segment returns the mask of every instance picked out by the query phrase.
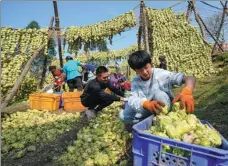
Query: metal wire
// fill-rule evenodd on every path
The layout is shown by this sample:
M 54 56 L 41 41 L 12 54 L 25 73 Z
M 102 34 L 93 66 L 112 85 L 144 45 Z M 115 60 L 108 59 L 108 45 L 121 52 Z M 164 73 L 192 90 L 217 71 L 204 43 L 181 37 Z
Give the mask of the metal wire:
M 199 1 L 202 3 L 213 8 L 214 8 L 218 10 L 222 10 L 222 8 L 217 7 L 208 3 L 204 1 Z

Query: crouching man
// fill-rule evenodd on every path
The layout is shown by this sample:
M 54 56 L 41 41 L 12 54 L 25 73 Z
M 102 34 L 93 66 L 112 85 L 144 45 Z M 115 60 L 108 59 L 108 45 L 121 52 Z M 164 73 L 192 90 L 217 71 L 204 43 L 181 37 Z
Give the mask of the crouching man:
M 110 105 L 115 101 L 123 101 L 125 100 L 124 95 L 124 93 L 118 89 L 117 89 L 111 85 L 110 80 L 108 80 L 108 69 L 104 66 L 99 66 L 96 70 L 96 77 L 88 82 L 85 87 L 83 94 L 81 96 L 80 95 L 82 104 L 86 107 L 88 107 L 88 110 L 85 112 L 88 118 L 89 119 L 90 119 L 95 116 L 96 113 L 100 111 L 104 108 Z M 120 97 L 106 93 L 103 91 L 107 88 L 108 88 L 114 93 L 123 97 Z
M 193 89 L 195 85 L 195 78 L 191 76 L 186 76 L 182 73 L 171 72 L 169 71 L 157 68 L 152 68 L 151 59 L 148 53 L 144 51 L 137 51 L 129 56 L 128 62 L 129 66 L 138 74 L 133 78 L 131 90 L 131 95 L 128 99 L 128 103 L 126 104 L 125 109 L 120 112 L 120 118 L 125 122 L 128 129 L 131 128 L 132 124 L 136 123 L 140 121 L 153 114 L 158 114 L 159 112 L 165 104 L 171 107 L 174 102 L 180 101 L 180 108 L 186 108 L 187 113 L 192 113 L 194 110 L 194 100 L 192 94 Z M 182 90 L 179 95 L 174 98 L 172 91 L 173 86 L 176 85 L 181 86 L 184 82 L 185 86 Z

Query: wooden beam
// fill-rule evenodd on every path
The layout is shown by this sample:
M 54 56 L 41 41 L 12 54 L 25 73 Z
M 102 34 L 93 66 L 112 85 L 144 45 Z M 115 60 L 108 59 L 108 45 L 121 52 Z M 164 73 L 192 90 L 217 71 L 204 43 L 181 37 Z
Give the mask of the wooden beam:
M 142 37 L 142 27 L 140 26 L 138 30 L 138 42 L 137 40 L 138 44 L 138 50 L 142 50 L 142 45 L 141 41 Z
M 14 113 L 18 111 L 24 111 L 30 108 L 30 107 L 29 103 L 22 103 L 18 104 L 14 106 L 5 107 L 5 108 L 1 110 L 1 116 L 4 116 L 6 114 L 10 114 Z
M 192 7 L 191 3 L 188 3 L 188 6 L 186 14 L 186 19 L 189 24 L 190 22 L 190 18 L 192 11 Z
M 58 13 L 57 0 L 53 0 L 54 11 L 55 17 L 55 24 L 56 22 L 55 27 L 57 32 L 58 44 L 58 49 L 59 55 L 60 65 L 62 69 L 63 67 L 63 60 L 62 56 L 61 41 L 61 37 L 60 24 L 59 17 Z
M 150 53 L 149 45 L 148 36 L 148 26 L 147 15 L 146 13 L 144 1 L 141 1 L 140 6 L 141 7 L 142 5 L 142 15 L 143 13 L 142 18 L 143 26 L 142 30 L 143 28 L 144 38 L 144 44 L 145 50 L 149 55 Z
M 188 2 L 192 7 L 194 13 L 195 19 L 196 20 L 198 24 L 202 35 L 205 41 L 205 33 L 203 28 L 202 23 L 199 18 L 198 15 L 199 17 L 199 15 L 195 6 L 195 0 L 191 1 L 188 1 Z
M 139 22 L 138 37 L 138 50 L 142 50 L 142 42 L 141 44 L 142 36 L 142 29 L 143 23 L 142 19 L 143 13 L 143 7 L 140 2 L 140 11 Z

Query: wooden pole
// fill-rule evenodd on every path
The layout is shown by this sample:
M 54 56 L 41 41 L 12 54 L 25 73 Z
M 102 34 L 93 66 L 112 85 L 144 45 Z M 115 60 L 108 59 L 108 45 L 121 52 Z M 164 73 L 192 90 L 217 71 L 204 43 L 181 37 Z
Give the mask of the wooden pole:
M 63 67 L 63 63 L 62 54 L 61 43 L 61 39 L 60 24 L 59 17 L 58 13 L 57 0 L 53 0 L 54 11 L 55 17 L 55 21 L 56 25 L 55 23 L 55 28 L 57 32 L 58 44 L 58 49 L 59 55 L 60 65 L 62 69 Z
M 142 46 L 141 41 L 142 43 L 141 39 L 142 41 L 142 33 L 143 19 L 142 21 L 143 13 L 143 7 L 141 2 L 140 5 L 140 11 L 139 22 L 138 37 L 138 50 L 142 50 Z
M 56 22 L 55 26 L 57 33 L 58 47 L 59 57 L 60 63 L 60 67 L 63 68 L 63 61 L 62 54 L 61 41 L 61 37 L 60 24 L 59 17 L 58 13 L 57 0 L 53 0 L 54 11 L 55 15 L 55 22 Z M 63 86 L 63 90 L 65 90 L 65 85 L 61 85 Z
M 138 30 L 138 50 L 142 50 L 142 46 L 141 42 L 142 36 L 142 27 L 140 26 Z
M 191 3 L 188 3 L 188 6 L 186 14 L 186 19 L 189 24 L 190 22 L 190 18 L 192 11 L 192 7 Z
M 143 25 L 144 40 L 145 51 L 149 54 L 150 54 L 149 46 L 148 35 L 147 19 L 147 15 L 146 13 L 144 1 L 141 1 L 140 6 L 141 8 L 142 6 L 142 20 L 143 24 L 142 27 Z
M 188 1 L 188 2 L 191 6 L 193 10 L 195 18 L 195 20 L 196 20 L 198 24 L 202 35 L 205 41 L 205 33 L 203 28 L 202 23 L 199 18 L 198 16 L 199 16 L 196 8 L 194 2 L 195 4 L 195 0 L 191 1 Z

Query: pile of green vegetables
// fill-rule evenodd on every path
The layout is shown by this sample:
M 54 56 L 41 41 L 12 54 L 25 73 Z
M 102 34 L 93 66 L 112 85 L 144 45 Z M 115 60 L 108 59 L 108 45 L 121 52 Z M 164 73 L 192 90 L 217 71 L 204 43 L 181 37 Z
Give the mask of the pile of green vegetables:
M 153 61 L 155 65 L 159 65 L 159 56 L 166 56 L 168 70 L 175 71 L 183 72 L 187 75 L 193 75 L 199 78 L 203 78 L 203 77 L 215 72 L 213 68 L 211 57 L 211 53 L 212 47 L 205 43 L 204 39 L 196 27 L 190 25 L 186 20 L 184 13 L 177 14 L 170 8 L 159 10 L 148 7 L 147 6 L 146 11 L 148 20 L 149 36 L 149 42 L 151 54 L 153 57 Z
M 127 141 L 132 136 L 128 132 L 124 131 L 124 124 L 119 120 L 118 116 L 120 109 L 120 103 L 116 102 L 110 106 L 104 109 L 101 114 L 98 114 L 96 118 L 92 119 L 87 127 L 82 128 L 77 134 L 77 140 L 74 141 L 73 145 L 67 147 L 67 152 L 58 158 L 56 162 L 62 165 L 70 165 L 91 166 L 95 165 L 98 166 L 104 166 L 115 165 L 122 157 L 126 153 L 127 147 Z M 125 160 L 119 165 L 126 165 L 127 160 Z
M 158 136 L 169 138 L 176 140 L 185 142 L 199 145 L 209 147 L 216 147 L 221 145 L 222 143 L 221 137 L 220 137 L 218 132 L 214 129 L 209 127 L 207 124 L 203 124 L 198 120 L 196 116 L 192 114 L 186 114 L 186 113 L 185 109 L 181 110 L 180 107 L 179 103 L 175 103 L 172 108 L 172 111 L 169 112 L 168 108 L 166 105 L 160 115 L 155 116 L 153 119 L 153 124 L 149 130 L 146 131 L 148 132 Z
M 36 146 L 39 144 L 47 143 L 55 140 L 58 135 L 62 134 L 67 131 L 70 131 L 74 123 L 78 122 L 80 118 L 80 114 L 78 113 L 75 114 L 71 113 L 65 113 L 57 115 L 48 111 L 28 110 L 25 112 L 17 112 L 4 119 L 2 122 L 2 133 L 1 137 L 2 143 L 2 147 L 1 151 L 4 155 L 11 152 L 16 153 L 16 157 L 19 158 L 23 157 L 27 153 L 25 152 L 36 151 Z

